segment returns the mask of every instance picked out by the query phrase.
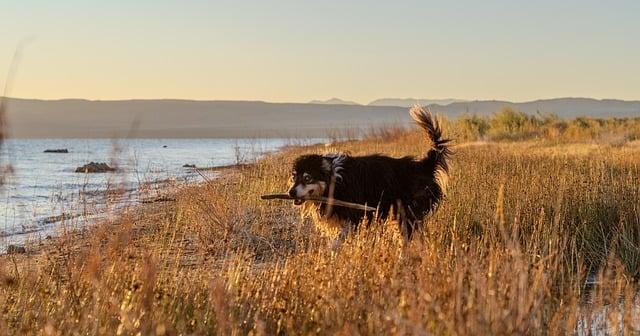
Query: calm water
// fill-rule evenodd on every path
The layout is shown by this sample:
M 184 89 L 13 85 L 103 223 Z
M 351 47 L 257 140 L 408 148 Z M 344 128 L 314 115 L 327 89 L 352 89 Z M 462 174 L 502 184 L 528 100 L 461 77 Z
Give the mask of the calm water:
M 142 198 L 161 194 L 167 187 L 167 183 L 176 184 L 200 181 L 203 176 L 189 168 L 182 168 L 186 164 L 192 164 L 198 167 L 211 167 L 251 161 L 267 152 L 276 150 L 287 145 L 323 142 L 319 139 L 298 140 L 278 139 L 138 139 L 113 141 L 104 139 L 32 139 L 22 140 L 12 139 L 7 141 L 2 153 L 2 166 L 10 165 L 14 172 L 8 175 L 0 193 L 0 247 L 23 240 L 27 237 L 49 235 L 61 222 L 50 217 L 64 214 L 78 219 L 63 222 L 80 222 L 79 218 L 86 219 L 137 202 Z M 75 168 L 91 161 L 116 164 L 119 169 L 118 173 L 94 174 L 80 174 L 74 172 Z M 68 148 L 69 154 L 44 153 L 44 149 L 57 149 Z M 125 191 L 115 198 L 109 190 Z M 141 186 L 147 193 L 141 191 Z

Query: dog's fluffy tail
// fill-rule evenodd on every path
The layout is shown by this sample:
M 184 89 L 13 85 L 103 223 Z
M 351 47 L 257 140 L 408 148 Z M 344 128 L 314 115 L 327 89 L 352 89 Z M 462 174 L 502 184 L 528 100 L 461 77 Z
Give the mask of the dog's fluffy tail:
M 446 179 L 449 168 L 447 160 L 451 156 L 452 152 L 449 146 L 450 139 L 442 139 L 442 129 L 439 121 L 433 116 L 431 112 L 424 108 L 417 105 L 410 109 L 410 114 L 413 119 L 426 133 L 433 146 L 427 153 L 425 157 L 422 161 L 426 169 L 434 174 L 438 174 L 442 183 L 446 183 Z

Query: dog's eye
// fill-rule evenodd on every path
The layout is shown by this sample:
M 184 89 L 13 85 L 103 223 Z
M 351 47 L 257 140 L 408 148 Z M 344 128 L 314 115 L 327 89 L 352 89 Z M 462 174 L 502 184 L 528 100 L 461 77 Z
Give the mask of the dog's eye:
M 313 179 L 310 175 L 306 174 L 303 177 L 303 182 L 306 184 L 310 184 L 313 180 Z

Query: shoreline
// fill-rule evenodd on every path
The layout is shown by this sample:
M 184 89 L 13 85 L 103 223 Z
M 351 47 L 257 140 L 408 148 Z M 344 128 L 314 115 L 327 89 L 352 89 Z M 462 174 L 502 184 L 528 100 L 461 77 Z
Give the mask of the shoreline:
M 0 254 L 10 245 L 24 244 L 29 240 L 41 240 L 56 233 L 64 217 L 64 226 L 76 228 L 84 222 L 94 222 L 95 218 L 114 213 L 119 209 L 161 198 L 172 186 L 192 183 L 215 177 L 219 173 L 235 166 L 234 162 L 252 162 L 256 159 L 290 144 L 291 139 L 247 139 L 243 142 L 237 142 L 232 139 L 221 141 L 208 139 L 177 141 L 170 139 L 155 141 L 122 140 L 119 144 L 92 140 L 67 142 L 55 140 L 40 140 L 34 143 L 17 139 L 5 147 L 3 158 L 14 167 L 6 185 L 2 190 L 5 198 L 2 210 L 3 219 L 0 224 Z M 115 173 L 82 174 L 74 173 L 74 167 L 79 167 L 91 161 L 107 162 L 119 168 Z M 44 152 L 43 148 L 68 148 L 68 153 L 55 155 Z
M 215 179 L 168 190 L 166 198 L 128 208 L 126 212 L 80 230 L 66 232 L 23 253 L 0 255 L 0 285 L 4 280 L 8 307 L 4 315 L 9 331 L 51 329 L 89 333 L 93 330 L 148 334 L 160 326 L 170 334 L 248 333 L 261 328 L 270 334 L 320 330 L 329 334 L 344 331 L 335 326 L 350 324 L 362 334 L 391 333 L 403 325 L 383 317 L 390 313 L 407 317 L 416 330 L 450 334 L 459 330 L 445 324 L 459 316 L 454 301 L 467 305 L 471 330 L 505 330 L 520 313 L 528 330 L 545 327 L 583 335 L 592 330 L 607 330 L 618 318 L 611 314 L 636 314 L 636 284 L 627 282 L 619 261 L 631 265 L 633 255 L 617 255 L 614 261 L 603 259 L 602 272 L 594 273 L 576 267 L 599 250 L 582 250 L 564 244 L 571 239 L 586 243 L 598 243 L 598 237 L 575 237 L 573 229 L 587 233 L 623 215 L 619 229 L 631 229 L 637 214 L 634 186 L 640 176 L 637 164 L 640 150 L 633 142 L 620 146 L 587 143 L 552 146 L 545 142 L 487 143 L 459 146 L 452 166 L 449 196 L 424 228 L 424 237 L 405 244 L 396 228 L 378 226 L 355 233 L 336 254 L 327 249 L 328 238 L 310 221 L 301 219 L 299 209 L 284 203 L 263 202 L 258 195 L 282 191 L 289 175 L 289 164 L 302 153 L 350 152 L 351 156 L 379 152 L 398 158 L 424 150 L 426 142 L 414 132 L 386 142 L 378 139 L 294 148 L 263 157 L 253 165 L 207 168 L 221 173 Z M 605 297 L 624 298 L 624 305 L 611 305 L 598 294 L 585 302 L 585 285 L 594 286 L 593 293 L 607 293 Z M 506 232 L 523 233 L 514 240 L 497 232 L 496 213 L 503 214 Z M 607 212 L 583 213 L 573 209 L 603 209 L 604 200 L 619 207 Z M 532 234 L 522 231 L 523 224 L 534 226 Z M 485 320 L 487 309 L 501 313 Z M 567 256 L 575 256 L 575 264 L 565 265 Z M 45 317 L 34 322 L 26 313 Z M 557 194 L 548 190 L 561 181 Z M 479 177 L 488 180 L 478 188 Z M 607 174 L 615 168 L 622 174 Z
M 112 223 L 120 220 L 131 213 L 145 213 L 152 215 L 159 210 L 158 205 L 176 204 L 179 200 L 178 196 L 182 190 L 190 188 L 200 188 L 214 181 L 220 182 L 225 178 L 256 166 L 257 162 L 252 163 L 236 163 L 217 166 L 201 167 L 185 167 L 186 171 L 198 174 L 201 179 L 197 181 L 188 181 L 184 179 L 180 185 L 172 185 L 178 180 L 179 176 L 170 177 L 150 182 L 144 182 L 137 188 L 118 190 L 109 189 L 98 192 L 104 197 L 108 197 L 113 194 L 117 195 L 121 193 L 132 194 L 116 202 L 126 203 L 122 208 L 109 210 L 102 209 L 99 213 L 85 215 L 81 214 L 63 213 L 48 216 L 38 220 L 38 225 L 43 224 L 48 227 L 34 229 L 24 232 L 0 235 L 0 239 L 7 239 L 13 237 L 28 237 L 16 244 L 10 243 L 4 243 L 0 252 L 0 258 L 8 255 L 7 248 L 12 247 L 26 248 L 27 255 L 37 253 L 43 246 L 60 238 L 58 231 L 62 230 L 64 234 L 86 234 L 105 223 Z M 367 140 L 345 140 L 325 144 L 317 143 L 302 145 L 288 145 L 276 150 L 267 151 L 262 155 L 281 154 L 290 151 L 338 146 L 348 146 Z M 523 141 L 502 143 L 488 141 L 459 143 L 456 148 L 498 145 L 502 146 L 527 147 L 531 146 L 541 153 L 548 154 L 544 150 L 547 146 L 540 146 L 539 141 Z M 170 186 L 170 190 L 153 196 L 143 196 L 143 189 L 159 185 Z M 600 144 L 569 144 L 554 144 L 552 148 L 579 146 L 586 146 L 590 152 L 601 146 Z M 626 146 L 632 148 L 637 148 L 639 140 L 628 142 Z M 27 239 L 41 232 L 51 233 L 35 239 Z M 72 222 L 67 226 L 65 222 L 73 221 L 79 218 L 83 223 Z M 201 173 L 218 173 L 213 176 L 207 176 Z M 263 158 L 258 158 L 258 162 Z
M 165 195 L 166 201 L 152 202 L 147 203 L 138 201 L 105 217 L 97 216 L 91 218 L 80 226 L 74 225 L 70 227 L 59 226 L 53 229 L 53 234 L 31 240 L 27 240 L 21 244 L 7 244 L 4 251 L 0 255 L 0 266 L 4 264 L 13 264 L 12 268 L 16 276 L 35 271 L 51 261 L 57 259 L 71 259 L 75 256 L 81 256 L 97 246 L 101 249 L 110 248 L 102 242 L 96 242 L 96 237 L 103 237 L 102 240 L 110 240 L 117 239 L 112 231 L 118 232 L 124 226 L 131 226 L 127 229 L 131 235 L 130 239 L 137 239 L 144 236 L 145 232 L 152 230 L 158 230 L 159 223 L 150 219 L 166 220 L 173 217 L 179 202 L 187 202 L 191 189 L 206 188 L 206 184 L 213 183 L 221 184 L 229 183 L 229 179 L 254 164 L 246 164 L 240 165 L 232 164 L 218 167 L 207 167 L 206 171 L 220 172 L 214 178 L 172 187 Z M 141 246 L 137 252 L 130 252 L 129 256 L 146 254 L 145 248 Z M 202 261 L 206 261 L 208 257 L 194 254 L 191 258 L 196 258 Z M 177 250 L 170 253 L 180 254 Z M 9 253 L 8 249 L 14 250 Z M 115 253 L 125 253 L 121 251 Z
M 62 235 L 69 234 L 82 237 L 98 227 L 121 220 L 130 213 L 145 213 L 152 215 L 157 209 L 157 204 L 176 202 L 176 197 L 183 189 L 197 187 L 255 165 L 251 163 L 242 163 L 217 166 L 188 168 L 189 171 L 199 174 L 201 180 L 195 181 L 189 181 L 185 178 L 182 183 L 173 185 L 180 177 L 176 176 L 150 182 L 144 182 L 136 188 L 129 188 L 122 190 L 103 190 L 95 194 L 106 199 L 99 206 L 104 207 L 94 214 L 67 213 L 53 214 L 37 220 L 33 227 L 24 227 L 24 232 L 3 233 L 0 237 L 3 241 L 0 258 L 17 253 L 9 253 L 10 250 L 18 250 L 27 255 L 32 255 L 40 253 L 42 249 L 47 250 L 47 244 L 56 244 L 56 240 L 60 240 Z M 149 192 L 148 187 L 156 191 L 158 186 L 169 187 L 169 189 L 153 196 L 143 195 Z M 108 209 L 112 204 L 123 203 L 121 208 Z M 114 201 L 108 199 L 111 195 L 123 196 Z M 218 173 L 212 176 L 207 176 L 199 172 L 212 173 Z

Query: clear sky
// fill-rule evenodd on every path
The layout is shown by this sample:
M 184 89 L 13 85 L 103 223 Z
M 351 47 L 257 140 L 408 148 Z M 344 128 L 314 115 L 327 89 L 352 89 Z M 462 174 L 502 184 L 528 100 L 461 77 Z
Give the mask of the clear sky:
M 175 98 L 213 100 L 254 100 L 297 102 L 338 97 L 363 103 L 382 97 L 501 99 L 517 101 L 564 96 L 604 98 L 640 99 L 640 1 L 501 1 L 254 1 L 68 1 L 0 0 L 0 80 L 1 84 L 17 45 L 27 40 L 10 93 L 15 97 L 111 99 L 146 98 Z

